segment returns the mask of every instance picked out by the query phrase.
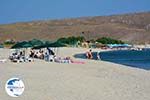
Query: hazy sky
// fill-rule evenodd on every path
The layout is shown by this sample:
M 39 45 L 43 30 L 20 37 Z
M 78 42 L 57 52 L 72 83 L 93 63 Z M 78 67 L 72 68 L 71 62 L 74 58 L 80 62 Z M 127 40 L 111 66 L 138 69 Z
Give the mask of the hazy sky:
M 134 12 L 150 11 L 150 0 L 0 0 L 0 24 L 9 23 L 19 22 L 26 21 L 38 20 L 55 19 L 70 18 L 86 16 L 100 16 L 105 15 L 118 14 Z

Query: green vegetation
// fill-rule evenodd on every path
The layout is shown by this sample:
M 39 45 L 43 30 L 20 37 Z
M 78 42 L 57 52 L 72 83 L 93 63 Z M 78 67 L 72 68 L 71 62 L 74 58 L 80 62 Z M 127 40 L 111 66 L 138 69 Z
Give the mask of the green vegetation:
M 11 45 L 15 44 L 15 41 L 11 40 L 7 40 L 2 44 L 7 45 Z
M 16 43 L 14 40 L 6 40 L 6 41 L 2 43 L 3 47 L 9 48 Z
M 34 46 L 37 46 L 45 44 L 43 42 L 43 41 L 37 39 L 33 39 L 29 41 L 30 44 Z
M 120 40 L 116 40 L 111 38 L 105 37 L 103 37 L 98 39 L 95 41 L 103 44 L 124 44 L 124 42 Z
M 17 42 L 15 45 L 14 42 L 9 41 L 5 42 L 5 46 L 7 44 L 11 44 L 11 48 L 23 48 L 30 47 L 41 48 L 50 46 L 53 47 L 57 47 L 72 46 L 78 46 L 82 44 L 80 43 L 87 41 L 86 42 L 90 43 L 95 44 L 96 42 L 101 43 L 105 45 L 106 44 L 123 44 L 125 43 L 120 40 L 116 40 L 111 38 L 105 37 L 100 38 L 96 40 L 92 39 L 93 40 L 85 41 L 87 40 L 85 38 L 80 36 L 76 37 L 72 36 L 73 37 L 61 38 L 56 41 L 51 42 L 53 41 L 43 41 L 36 39 L 35 39 L 28 41 Z
M 83 37 L 78 36 L 80 37 L 76 37 L 72 36 L 72 37 L 65 38 L 61 38 L 56 41 L 58 42 L 70 45 L 75 45 L 76 43 L 85 41 L 85 38 Z

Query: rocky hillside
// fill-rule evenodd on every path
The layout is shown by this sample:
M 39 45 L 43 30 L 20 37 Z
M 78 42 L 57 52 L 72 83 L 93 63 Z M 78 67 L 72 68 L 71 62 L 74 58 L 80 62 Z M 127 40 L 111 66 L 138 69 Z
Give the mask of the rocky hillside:
M 78 18 L 70 19 L 55 20 L 41 21 L 27 22 L 21 23 L 17 23 L 4 25 L 0 25 L 0 42 L 4 41 L 8 39 L 12 39 L 17 41 L 28 40 L 35 38 L 38 39 L 49 40 L 53 40 L 57 39 L 61 37 L 74 36 L 84 36 L 87 40 L 107 36 L 107 37 L 111 37 L 115 39 L 119 39 L 127 42 L 134 43 L 150 43 L 150 12 L 145 12 L 141 13 L 136 13 L 120 15 L 105 16 L 87 17 Z

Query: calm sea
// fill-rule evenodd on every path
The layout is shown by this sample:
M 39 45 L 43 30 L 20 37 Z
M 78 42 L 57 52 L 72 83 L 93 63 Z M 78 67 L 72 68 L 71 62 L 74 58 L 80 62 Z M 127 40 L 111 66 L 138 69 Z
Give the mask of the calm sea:
M 101 52 L 100 55 L 101 60 L 106 61 L 107 61 L 111 62 L 125 65 L 133 67 L 135 67 L 143 69 L 150 70 L 150 49 L 148 49 L 146 50 L 137 51 L 133 50 L 125 50 L 113 51 Z M 96 53 L 94 53 L 94 57 L 96 57 Z
M 150 49 L 148 49 L 139 51 L 133 50 L 125 50 L 111 51 L 101 52 L 99 53 L 101 60 L 115 63 L 129 66 L 130 67 L 134 67 L 143 69 L 148 70 L 150 70 Z M 77 58 L 81 58 L 86 59 L 86 58 L 85 54 L 76 54 L 75 57 Z M 95 61 L 97 58 L 97 54 L 95 51 L 93 54 Z

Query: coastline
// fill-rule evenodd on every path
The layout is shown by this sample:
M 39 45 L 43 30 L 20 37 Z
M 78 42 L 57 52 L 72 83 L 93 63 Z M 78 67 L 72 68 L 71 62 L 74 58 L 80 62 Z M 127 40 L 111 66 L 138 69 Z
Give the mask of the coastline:
M 150 100 L 150 75 L 150 71 L 126 66 L 112 63 L 103 61 L 99 61 L 83 59 L 77 59 L 73 57 L 73 54 L 84 53 L 89 49 L 81 48 L 58 48 L 58 55 L 63 57 L 68 56 L 76 60 L 84 61 L 86 64 L 71 64 L 55 63 L 47 62 L 40 60 L 36 60 L 30 63 L 14 63 L 8 62 L 0 64 L 0 81 L 1 79 L 0 95 L 1 99 L 6 100 L 11 100 L 12 98 L 7 95 L 4 88 L 6 80 L 10 78 L 17 76 L 23 80 L 25 84 L 25 91 L 22 96 L 16 99 L 19 100 L 44 100 L 42 99 L 49 100 L 97 100 L 100 98 L 103 100 L 109 100 L 113 99 L 118 100 L 134 100 L 132 99 L 139 100 Z M 10 52 L 8 49 L 0 49 L 0 55 L 4 58 L 8 56 Z M 92 48 L 93 52 L 102 50 L 98 49 L 93 49 Z

